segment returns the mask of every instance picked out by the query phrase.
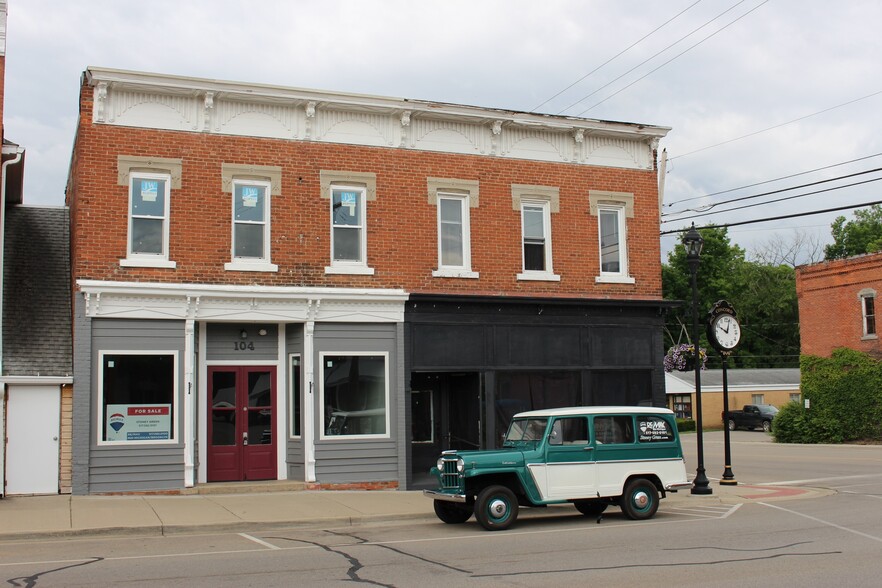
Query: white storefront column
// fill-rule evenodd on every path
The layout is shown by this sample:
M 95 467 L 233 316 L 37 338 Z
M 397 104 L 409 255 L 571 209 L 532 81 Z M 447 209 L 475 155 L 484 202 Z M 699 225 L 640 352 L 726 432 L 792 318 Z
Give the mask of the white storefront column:
M 303 430 L 302 434 L 305 464 L 305 482 L 316 482 L 315 467 L 316 463 L 315 452 L 315 434 L 314 421 L 315 411 L 314 344 L 315 316 L 319 302 L 308 300 L 308 319 L 304 326 L 304 342 L 303 361 L 304 383 L 303 406 Z
M 195 402 L 196 392 L 194 388 L 195 360 L 195 321 L 189 318 L 185 323 L 184 368 L 184 383 L 183 422 L 184 430 L 183 434 L 184 446 L 184 486 L 189 489 L 195 485 L 195 457 L 194 453 L 196 444 L 195 433 L 195 423 L 196 419 Z
M 288 479 L 287 455 L 289 434 L 288 430 L 289 414 L 288 402 L 290 389 L 289 380 L 291 376 L 288 367 L 288 358 L 286 352 L 286 323 L 278 323 L 278 364 L 276 378 L 277 385 L 276 402 L 276 431 L 274 431 L 277 453 L 277 479 L 282 480 Z

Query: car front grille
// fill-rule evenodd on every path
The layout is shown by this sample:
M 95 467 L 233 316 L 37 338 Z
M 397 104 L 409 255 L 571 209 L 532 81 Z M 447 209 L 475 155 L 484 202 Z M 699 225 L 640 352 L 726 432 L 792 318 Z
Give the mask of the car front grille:
M 443 468 L 441 471 L 441 488 L 446 489 L 456 489 L 460 487 L 460 482 L 461 476 L 456 467 L 457 459 L 443 459 Z

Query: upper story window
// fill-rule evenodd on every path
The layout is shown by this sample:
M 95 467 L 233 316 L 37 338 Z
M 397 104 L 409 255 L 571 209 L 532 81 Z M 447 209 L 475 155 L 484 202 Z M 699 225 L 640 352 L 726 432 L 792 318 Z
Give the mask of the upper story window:
M 513 185 L 512 189 L 513 203 L 520 212 L 522 233 L 522 263 L 523 271 L 516 276 L 520 280 L 560 281 L 560 276 L 553 272 L 553 262 L 551 232 L 551 213 L 559 211 L 559 192 L 557 188 L 538 186 Z
M 128 187 L 128 230 L 126 258 L 119 261 L 122 267 L 147 267 L 176 268 L 175 262 L 170 260 L 170 210 L 171 190 L 180 188 L 181 161 L 174 159 L 119 155 L 118 160 L 118 184 Z
M 438 267 L 432 274 L 436 277 L 469 278 L 479 278 L 479 273 L 473 272 L 471 267 L 470 208 L 478 206 L 478 182 L 467 180 L 428 178 L 429 202 L 437 207 Z
M 333 186 L 332 191 L 331 203 L 332 247 L 332 263 L 366 265 L 365 196 L 363 188 L 348 186 Z
M 599 283 L 621 283 L 632 284 L 636 282 L 629 274 L 627 247 L 627 227 L 626 218 L 633 218 L 633 195 L 628 193 L 610 192 L 590 190 L 589 195 L 590 214 L 598 217 L 600 263 L 600 275 L 594 279 Z
M 322 196 L 329 199 L 331 242 L 331 264 L 325 268 L 325 272 L 331 274 L 354 274 L 373 275 L 375 270 L 367 265 L 367 203 L 376 192 L 375 174 L 354 172 L 335 172 L 321 171 Z
M 277 272 L 279 267 L 271 262 L 271 194 L 280 194 L 281 173 L 279 167 L 255 166 L 224 163 L 222 167 L 222 179 L 224 191 L 231 193 L 231 261 L 225 264 L 225 269 L 235 271 L 262 271 Z
M 152 256 L 162 259 L 168 259 L 168 241 L 169 225 L 168 221 L 170 178 L 167 174 L 136 173 L 132 175 L 130 184 L 129 247 L 128 254 L 130 258 L 138 256 Z
M 859 297 L 861 301 L 863 326 L 863 338 L 877 338 L 875 305 L 875 300 L 876 294 L 874 290 L 866 289 L 859 292 Z

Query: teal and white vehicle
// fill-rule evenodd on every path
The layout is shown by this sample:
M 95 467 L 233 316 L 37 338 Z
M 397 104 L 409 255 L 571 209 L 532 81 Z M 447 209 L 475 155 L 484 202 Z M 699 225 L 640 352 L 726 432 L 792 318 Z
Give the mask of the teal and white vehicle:
M 606 406 L 561 408 L 523 412 L 514 416 L 501 449 L 476 451 L 444 451 L 431 472 L 438 478 L 439 488 L 423 492 L 434 501 L 435 512 L 441 521 L 451 524 L 464 523 L 473 515 L 486 530 L 505 530 L 516 521 L 520 507 L 542 507 L 550 504 L 571 503 L 585 516 L 600 516 L 609 505 L 618 505 L 626 517 L 637 520 L 652 518 L 658 509 L 660 497 L 690 487 L 674 415 L 671 410 L 647 407 Z

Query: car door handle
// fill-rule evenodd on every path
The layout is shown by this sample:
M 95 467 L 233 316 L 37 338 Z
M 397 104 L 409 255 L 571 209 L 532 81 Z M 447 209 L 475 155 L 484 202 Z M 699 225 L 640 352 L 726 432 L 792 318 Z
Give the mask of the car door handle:
M 588 446 L 584 448 L 584 451 L 593 451 L 594 447 L 590 446 Z

